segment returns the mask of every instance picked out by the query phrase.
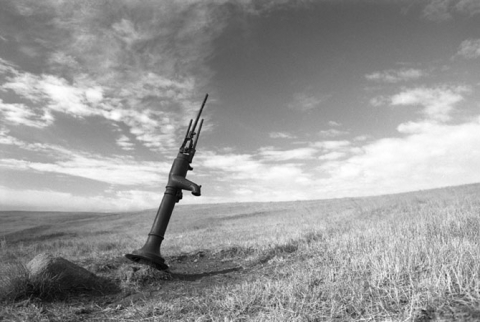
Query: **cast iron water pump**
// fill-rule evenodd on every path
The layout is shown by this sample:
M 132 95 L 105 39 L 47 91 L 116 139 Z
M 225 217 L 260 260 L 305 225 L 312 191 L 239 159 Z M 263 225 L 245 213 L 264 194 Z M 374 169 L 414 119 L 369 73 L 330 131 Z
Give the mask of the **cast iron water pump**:
M 204 120 L 202 119 L 199 125 L 198 132 L 195 132 L 198 122 L 207 100 L 209 94 L 206 94 L 205 98 L 194 122 L 190 120 L 186 135 L 172 166 L 165 192 L 146 242 L 142 248 L 134 251 L 130 254 L 126 254 L 125 257 L 135 262 L 151 266 L 161 270 L 165 270 L 169 268 L 164 259 L 161 257 L 160 248 L 167 227 L 174 208 L 175 204 L 181 200 L 183 195 L 182 190 L 190 190 L 194 196 L 201 196 L 201 186 L 194 183 L 185 178 L 188 171 L 193 169 L 190 165 L 194 156 L 197 143 Z

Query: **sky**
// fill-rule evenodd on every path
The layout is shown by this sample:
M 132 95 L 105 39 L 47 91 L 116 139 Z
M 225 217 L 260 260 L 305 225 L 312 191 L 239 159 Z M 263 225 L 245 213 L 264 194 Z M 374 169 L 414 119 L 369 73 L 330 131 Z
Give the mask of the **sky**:
M 205 121 L 188 179 L 202 186 L 202 196 L 196 197 L 185 191 L 181 204 L 237 202 L 306 200 L 380 195 L 480 182 L 480 0 L 319 0 L 315 1 L 197 0 L 0 0 L 0 210 L 131 211 L 158 207 L 164 192 L 170 167 L 183 140 L 189 120 L 195 117 L 206 93 L 210 94 L 203 115 Z

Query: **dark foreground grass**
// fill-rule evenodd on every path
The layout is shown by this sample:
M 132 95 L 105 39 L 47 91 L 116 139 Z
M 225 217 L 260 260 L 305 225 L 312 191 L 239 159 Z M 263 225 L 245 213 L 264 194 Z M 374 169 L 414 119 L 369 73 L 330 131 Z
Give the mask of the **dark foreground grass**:
M 143 244 L 152 217 L 141 213 L 137 214 L 146 224 L 131 224 L 128 229 L 110 232 L 107 225 L 97 225 L 105 219 L 99 215 L 95 229 L 89 230 L 88 240 L 81 236 L 82 228 L 77 226 L 74 232 L 78 237 L 68 239 L 40 240 L 35 243 L 17 241 L 10 246 L 8 238 L 3 242 L 2 253 L 7 260 L 2 263 L 3 270 L 23 256 L 29 260 L 38 249 L 52 250 L 86 267 L 117 285 L 118 293 L 102 296 L 72 297 L 47 303 L 40 296 L 32 294 L 21 302 L 4 299 L 3 315 L 23 320 L 118 321 L 438 321 L 480 321 L 480 212 L 479 185 L 452 188 L 384 197 L 307 202 L 203 206 L 196 210 L 185 207 L 176 212 L 165 243 L 166 257 L 172 264 L 172 276 L 142 270 L 132 271 L 132 264 L 118 259 L 119 255 Z M 1 282 L 3 287 L 9 283 L 20 295 L 28 278 L 21 269 L 11 269 L 12 274 Z M 131 219 L 127 213 L 108 217 L 109 225 L 125 224 Z M 224 270 L 224 263 L 233 263 L 240 269 Z M 84 227 L 91 227 L 93 221 L 84 221 Z M 53 228 L 43 234 L 59 233 Z M 175 269 L 185 271 L 175 276 Z M 201 214 L 192 218 L 193 210 Z
M 14 303 L 20 301 L 31 300 L 48 302 L 55 301 L 64 301 L 73 297 L 84 296 L 100 296 L 113 293 L 120 291 L 118 285 L 108 278 L 97 278 L 94 282 L 77 287 L 73 288 L 67 285 L 65 281 L 61 282 L 62 276 L 49 276 L 38 274 L 33 276 L 29 274 L 28 270 L 22 263 L 14 262 L 8 265 L 4 265 L 0 277 L 0 301 L 7 303 Z

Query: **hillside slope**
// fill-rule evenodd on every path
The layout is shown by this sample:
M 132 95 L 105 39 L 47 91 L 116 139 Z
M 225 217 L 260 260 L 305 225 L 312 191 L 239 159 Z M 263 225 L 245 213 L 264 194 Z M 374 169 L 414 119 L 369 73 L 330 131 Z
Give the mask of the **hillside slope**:
M 198 205 L 179 205 L 175 208 L 161 252 L 171 267 L 170 272 L 157 272 L 127 261 L 122 255 L 142 246 L 153 221 L 156 210 L 117 214 L 1 212 L 0 216 L 1 264 L 1 293 L 5 305 L 0 314 L 7 319 L 63 321 L 99 320 L 198 321 L 248 320 L 255 321 L 352 321 L 361 320 L 422 321 L 477 320 L 480 315 L 480 246 L 480 184 L 378 197 L 272 203 Z M 103 295 L 65 296 L 49 302 L 41 301 L 30 293 L 13 288 L 19 280 L 28 284 L 28 277 L 22 276 L 22 266 L 37 254 L 46 251 L 64 257 L 115 283 L 118 290 Z

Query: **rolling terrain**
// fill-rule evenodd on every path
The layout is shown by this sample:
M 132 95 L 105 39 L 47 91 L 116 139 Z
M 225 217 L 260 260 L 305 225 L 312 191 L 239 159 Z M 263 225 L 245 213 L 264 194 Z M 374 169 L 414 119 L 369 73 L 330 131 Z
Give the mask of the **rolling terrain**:
M 80 213 L 0 211 L 0 294 L 1 298 L 0 321 L 309 321 L 477 321 L 480 317 L 480 183 L 425 191 L 374 197 L 291 202 L 194 205 L 176 205 L 161 250 L 170 266 L 170 272 L 160 272 L 128 261 L 122 255 L 143 246 L 157 209 L 133 213 Z M 24 265 L 41 252 L 49 252 L 73 262 L 109 281 L 111 287 L 97 292 L 78 294 L 55 294 L 29 280 Z

